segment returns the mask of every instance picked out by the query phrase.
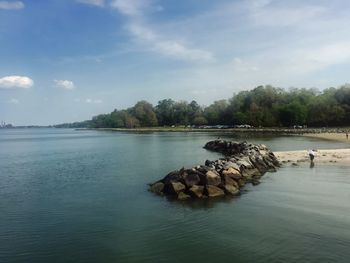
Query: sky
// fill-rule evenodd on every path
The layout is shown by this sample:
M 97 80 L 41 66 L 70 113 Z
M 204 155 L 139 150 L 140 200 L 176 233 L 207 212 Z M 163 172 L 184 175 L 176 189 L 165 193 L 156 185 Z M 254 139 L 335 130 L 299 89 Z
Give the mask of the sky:
M 156 105 L 159 100 L 170 98 L 174 100 L 195 100 L 201 105 L 208 105 L 216 100 L 227 99 L 242 90 L 252 89 L 259 85 L 270 85 L 286 88 L 294 87 L 319 88 L 337 87 L 349 82 L 350 62 L 350 1 L 344 0 L 198 0 L 12 0 L 0 1 L 0 120 L 17 125 L 45 125 L 85 120 L 95 115 L 133 106 L 138 100 L 146 100 Z

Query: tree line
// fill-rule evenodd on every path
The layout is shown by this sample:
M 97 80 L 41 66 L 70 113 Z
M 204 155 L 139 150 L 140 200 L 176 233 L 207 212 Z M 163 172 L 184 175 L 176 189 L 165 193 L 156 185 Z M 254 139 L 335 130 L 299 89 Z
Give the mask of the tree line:
M 295 125 L 305 125 L 314 127 L 337 126 L 350 126 L 350 86 L 346 85 L 336 88 L 330 88 L 320 91 L 316 89 L 292 88 L 287 90 L 268 85 L 266 86 L 260 86 L 248 91 L 244 91 L 234 94 L 232 98 L 216 101 L 208 106 L 201 106 L 194 100 L 190 102 L 182 101 L 175 101 L 171 99 L 165 99 L 160 101 L 154 106 L 150 103 L 146 101 L 139 101 L 134 106 L 127 109 L 119 110 L 116 109 L 110 113 L 98 115 L 87 121 L 68 124 L 62 124 L 54 126 L 56 127 L 75 127 L 106 128 L 128 128 L 181 125 L 193 125 L 197 126 L 206 125 L 238 125 L 247 124 L 257 127 L 289 127 Z

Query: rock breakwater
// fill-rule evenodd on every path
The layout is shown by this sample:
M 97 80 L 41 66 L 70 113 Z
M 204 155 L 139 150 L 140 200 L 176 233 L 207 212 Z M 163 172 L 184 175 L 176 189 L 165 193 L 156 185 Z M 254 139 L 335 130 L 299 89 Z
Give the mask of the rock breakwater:
M 187 169 L 183 168 L 169 173 L 162 179 L 150 185 L 150 191 L 160 195 L 172 196 L 180 200 L 185 200 L 195 198 L 205 198 L 218 197 L 228 195 L 234 196 L 239 195 L 242 188 L 245 184 L 250 183 L 255 185 L 259 184 L 259 179 L 267 172 L 274 172 L 280 165 L 279 161 L 271 151 L 266 146 L 261 144 L 257 145 L 244 142 L 237 142 L 221 140 L 215 140 L 207 143 L 203 148 L 222 153 L 224 157 L 214 161 L 206 160 L 204 165 L 200 165 Z

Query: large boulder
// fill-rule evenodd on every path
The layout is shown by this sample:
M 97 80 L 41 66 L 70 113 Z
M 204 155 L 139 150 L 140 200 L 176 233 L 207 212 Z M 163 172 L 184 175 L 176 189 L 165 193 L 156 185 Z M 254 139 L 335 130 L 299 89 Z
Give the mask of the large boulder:
M 178 195 L 178 194 L 186 189 L 186 186 L 180 182 L 172 182 L 164 186 L 164 192 L 167 194 L 174 195 Z
M 196 198 L 201 198 L 203 197 L 204 187 L 205 186 L 198 185 L 194 185 L 189 189 L 189 193 L 192 194 L 190 195 Z
M 214 170 L 213 171 L 209 171 L 206 173 L 207 183 L 209 185 L 217 186 L 220 185 L 221 181 L 220 175 Z
M 253 177 L 259 177 L 263 174 L 256 168 L 252 168 L 254 169 L 243 169 L 242 171 L 242 175 L 245 180 L 251 181 Z
M 224 187 L 226 193 L 231 195 L 235 196 L 240 194 L 240 192 L 239 188 L 232 185 L 226 184 Z
M 231 177 L 229 176 L 224 176 L 224 184 L 227 185 L 231 185 L 237 188 L 239 188 L 239 186 L 238 182 Z
M 185 173 L 183 174 L 183 178 L 184 182 L 187 187 L 193 187 L 191 186 L 195 185 L 199 184 L 201 180 L 200 179 L 199 175 L 193 171 L 192 173 L 192 171 L 189 173 Z
M 225 192 L 221 189 L 220 188 L 213 185 L 208 185 L 206 189 L 207 191 L 207 196 L 210 197 L 217 197 L 224 196 L 225 194 Z
M 233 159 L 233 162 L 231 159 L 227 161 L 224 165 L 223 169 L 227 169 L 225 170 L 232 168 L 238 171 L 240 170 L 240 169 L 237 163 L 234 162 L 237 160 Z
M 226 170 L 224 170 L 222 171 L 222 175 L 226 177 L 227 176 L 232 178 L 236 180 L 238 180 L 242 178 L 242 176 L 240 172 L 240 171 L 237 170 L 231 167 Z
M 181 172 L 176 170 L 177 171 L 173 171 L 166 175 L 162 180 L 162 182 L 166 185 L 170 184 L 172 182 L 177 182 L 182 180 Z

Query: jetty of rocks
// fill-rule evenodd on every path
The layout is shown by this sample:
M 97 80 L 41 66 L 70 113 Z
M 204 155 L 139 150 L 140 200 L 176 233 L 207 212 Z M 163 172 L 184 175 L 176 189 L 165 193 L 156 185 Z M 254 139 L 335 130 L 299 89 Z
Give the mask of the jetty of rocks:
M 163 179 L 151 184 L 149 190 L 157 194 L 162 195 L 171 196 L 180 200 L 186 200 L 196 198 L 207 198 L 218 197 L 228 195 L 234 196 L 239 195 L 242 188 L 245 184 L 250 183 L 254 185 L 259 184 L 259 179 L 267 172 L 275 172 L 280 165 L 278 160 L 273 153 L 264 144 L 252 144 L 245 142 L 238 142 L 222 140 L 216 140 L 207 142 L 204 148 L 216 152 L 222 153 L 224 157 L 214 161 L 206 160 L 204 165 L 200 165 L 187 169 L 183 168 L 169 173 Z

